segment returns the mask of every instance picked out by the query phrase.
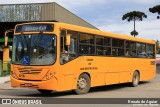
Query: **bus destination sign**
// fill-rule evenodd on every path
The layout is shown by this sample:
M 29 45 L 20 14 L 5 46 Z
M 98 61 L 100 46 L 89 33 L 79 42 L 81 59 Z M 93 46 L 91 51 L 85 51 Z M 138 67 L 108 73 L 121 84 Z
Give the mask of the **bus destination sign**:
M 53 26 L 55 25 L 51 24 L 28 24 L 24 25 L 21 25 L 16 27 L 16 33 L 25 32 L 37 32 L 41 31 L 52 32 L 54 27 Z

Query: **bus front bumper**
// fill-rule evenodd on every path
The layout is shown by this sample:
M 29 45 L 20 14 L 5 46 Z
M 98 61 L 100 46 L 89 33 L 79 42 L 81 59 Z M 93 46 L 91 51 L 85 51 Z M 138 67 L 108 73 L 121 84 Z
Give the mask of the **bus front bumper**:
M 58 82 L 56 78 L 53 78 L 49 80 L 43 81 L 33 81 L 19 80 L 14 78 L 10 75 L 11 82 L 11 86 L 13 87 L 17 87 L 30 88 L 42 89 L 49 90 L 53 90 L 58 91 L 58 87 L 57 84 Z

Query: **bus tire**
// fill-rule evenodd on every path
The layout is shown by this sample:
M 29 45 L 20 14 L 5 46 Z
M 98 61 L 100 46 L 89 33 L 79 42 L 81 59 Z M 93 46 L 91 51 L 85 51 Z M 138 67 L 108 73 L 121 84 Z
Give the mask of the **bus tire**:
M 85 74 L 81 74 L 78 79 L 77 84 L 77 88 L 75 90 L 76 93 L 79 94 L 84 94 L 89 92 L 91 83 L 90 77 L 86 74 L 84 73 Z
M 49 94 L 53 91 L 51 90 L 47 90 L 41 89 L 37 89 L 40 93 L 45 94 Z
M 131 86 L 134 87 L 138 86 L 140 78 L 140 76 L 138 72 L 139 71 L 134 71 L 132 78 L 132 81 Z

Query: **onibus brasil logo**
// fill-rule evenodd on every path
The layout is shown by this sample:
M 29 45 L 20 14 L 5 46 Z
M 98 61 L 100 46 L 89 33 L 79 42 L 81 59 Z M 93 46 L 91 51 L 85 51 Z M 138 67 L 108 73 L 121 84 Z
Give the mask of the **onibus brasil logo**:
M 8 99 L 2 99 L 2 103 L 0 104 L 42 104 L 42 101 L 37 99 L 10 99 L 6 98 Z

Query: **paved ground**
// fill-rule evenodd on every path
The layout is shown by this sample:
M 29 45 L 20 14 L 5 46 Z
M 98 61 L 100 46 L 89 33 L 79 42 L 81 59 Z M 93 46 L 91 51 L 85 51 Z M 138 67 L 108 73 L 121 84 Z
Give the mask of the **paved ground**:
M 0 84 L 2 84 L 6 82 L 10 81 L 10 76 L 8 74 L 7 76 L 1 77 L 0 78 Z

